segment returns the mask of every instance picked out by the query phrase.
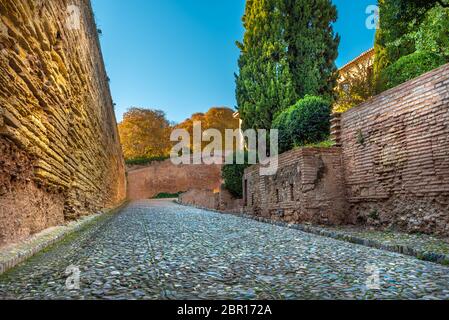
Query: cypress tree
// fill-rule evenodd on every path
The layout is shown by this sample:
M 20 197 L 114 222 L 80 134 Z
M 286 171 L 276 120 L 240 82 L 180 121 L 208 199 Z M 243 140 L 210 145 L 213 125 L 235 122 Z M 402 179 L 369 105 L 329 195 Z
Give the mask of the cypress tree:
M 294 86 L 297 95 L 301 98 L 307 95 L 319 95 L 327 98 L 331 98 L 336 84 L 337 72 L 335 61 L 338 55 L 338 48 L 340 41 L 340 37 L 334 33 L 333 24 L 337 19 L 337 11 L 336 6 L 332 4 L 331 0 L 280 0 L 281 10 L 284 14 L 285 22 L 285 37 L 288 48 L 288 58 L 289 66 L 293 76 Z
M 236 43 L 242 52 L 239 61 L 240 74 L 236 77 L 236 93 L 239 110 L 242 118 L 244 128 L 265 129 L 270 129 L 272 121 L 277 113 L 292 105 L 297 99 L 293 86 L 293 81 L 288 64 L 285 38 L 283 38 L 282 15 L 277 4 L 279 0 L 247 0 L 245 14 L 242 20 L 246 30 L 243 43 Z
M 336 83 L 336 71 L 335 60 L 338 54 L 339 36 L 334 34 L 332 24 L 337 18 L 337 10 L 330 0 L 247 0 L 243 23 L 246 30 L 243 43 L 237 43 L 242 52 L 239 61 L 240 74 L 236 77 L 237 87 L 236 91 L 238 106 L 245 128 L 271 128 L 272 121 L 275 115 L 291 106 L 299 99 L 307 95 L 320 95 L 330 99 Z

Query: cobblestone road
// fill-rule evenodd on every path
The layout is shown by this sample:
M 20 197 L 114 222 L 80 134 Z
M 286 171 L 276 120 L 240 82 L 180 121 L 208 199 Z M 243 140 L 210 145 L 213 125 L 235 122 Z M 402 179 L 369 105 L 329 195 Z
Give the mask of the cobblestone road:
M 0 277 L 0 299 L 16 298 L 25 299 L 377 299 L 449 299 L 449 268 L 435 264 L 420 261 L 413 258 L 308 234 L 299 231 L 240 218 L 176 205 L 166 201 L 145 201 L 132 203 L 120 213 L 110 216 L 32 259 L 15 269 Z M 71 265 L 78 266 L 80 270 L 80 290 L 66 290 L 66 268 Z M 380 290 L 368 290 L 366 284 L 371 275 L 368 271 L 370 266 L 378 268 L 380 279 Z

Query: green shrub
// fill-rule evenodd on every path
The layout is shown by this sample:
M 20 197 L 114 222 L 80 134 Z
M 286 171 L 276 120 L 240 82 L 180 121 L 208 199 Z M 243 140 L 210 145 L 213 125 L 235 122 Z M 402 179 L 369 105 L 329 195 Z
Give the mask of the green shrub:
M 301 147 L 312 148 L 331 148 L 335 146 L 335 141 L 328 139 L 326 140 L 315 143 L 308 144 Z
M 379 88 L 380 92 L 393 88 L 409 80 L 413 79 L 442 65 L 445 63 L 445 59 L 440 55 L 433 53 L 421 51 L 416 51 L 415 53 L 402 57 L 397 61 L 382 71 L 380 79 Z
M 174 194 L 168 193 L 160 193 L 152 199 L 168 199 L 177 198 L 184 192 L 179 192 L 177 193 L 172 193 Z
M 146 158 L 144 157 L 140 158 L 126 159 L 125 162 L 128 165 L 147 165 L 153 163 L 151 162 L 164 161 L 170 158 L 167 156 L 163 156 L 165 157 L 152 157 Z
M 251 165 L 247 164 L 248 156 L 249 155 L 245 154 L 245 164 L 237 164 L 234 158 L 234 164 L 228 164 L 223 166 L 222 171 L 222 177 L 224 181 L 223 187 L 228 190 L 234 197 L 239 198 L 243 198 L 243 182 L 244 170 Z
M 278 115 L 273 122 L 273 128 L 279 130 L 279 149 L 280 153 L 293 149 L 293 148 L 316 143 L 326 140 L 329 136 L 330 131 L 331 103 L 321 97 L 311 96 L 307 96 L 288 109 Z

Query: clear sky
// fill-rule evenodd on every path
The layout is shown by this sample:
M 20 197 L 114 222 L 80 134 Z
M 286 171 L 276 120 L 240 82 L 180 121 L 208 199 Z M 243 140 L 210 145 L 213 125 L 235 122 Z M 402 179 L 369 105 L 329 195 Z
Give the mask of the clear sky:
M 179 122 L 189 117 L 193 113 L 206 111 L 213 106 L 221 106 L 236 107 L 234 73 L 238 71 L 237 62 L 239 52 L 234 42 L 243 38 L 243 29 L 241 20 L 244 10 L 245 0 L 92 0 L 95 15 L 98 26 L 102 31 L 101 43 L 116 109 L 118 121 L 121 121 L 124 112 L 131 106 L 147 107 L 164 110 L 169 120 Z M 367 16 L 365 12 L 367 5 L 376 4 L 377 0 L 333 0 L 339 11 L 339 19 L 334 28 L 342 37 L 337 65 L 341 66 L 372 46 L 374 41 L 374 30 L 369 30 L 364 26 Z

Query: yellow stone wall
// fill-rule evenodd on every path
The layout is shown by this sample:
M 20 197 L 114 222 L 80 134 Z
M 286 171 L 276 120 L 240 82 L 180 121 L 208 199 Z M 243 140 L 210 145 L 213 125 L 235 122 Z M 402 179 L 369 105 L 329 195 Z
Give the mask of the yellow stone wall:
M 114 110 L 92 10 L 89 0 L 0 0 L 0 244 L 23 238 L 46 227 L 93 213 L 103 208 L 115 206 L 126 197 L 126 183 L 124 163 L 116 125 Z

